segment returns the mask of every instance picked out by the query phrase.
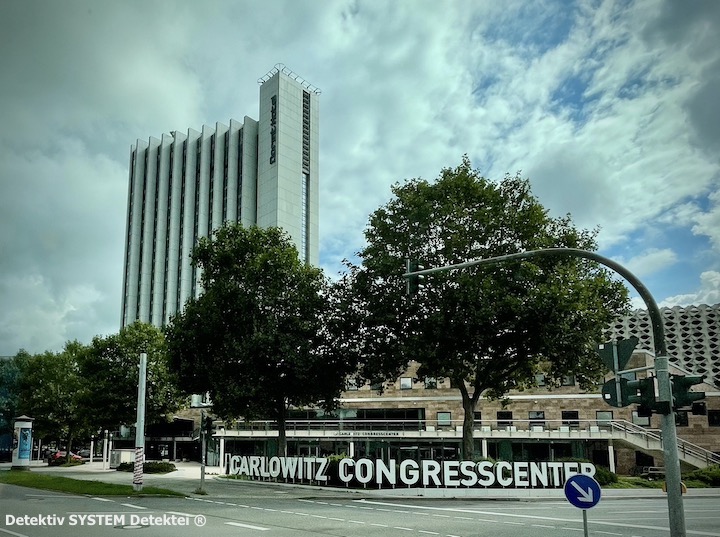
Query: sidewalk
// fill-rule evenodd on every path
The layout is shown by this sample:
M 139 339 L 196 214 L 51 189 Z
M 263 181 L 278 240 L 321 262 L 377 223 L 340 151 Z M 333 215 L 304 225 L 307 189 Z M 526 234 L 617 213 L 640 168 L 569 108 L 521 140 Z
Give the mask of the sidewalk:
M 256 496 L 261 488 L 267 493 L 281 488 L 299 495 L 326 495 L 383 498 L 429 499 L 521 500 L 526 501 L 549 500 L 565 500 L 564 491 L 560 489 L 539 489 L 427 488 L 363 489 L 351 489 L 335 487 L 227 479 L 219 476 L 219 467 L 206 467 L 204 488 L 210 496 L 230 498 L 251 495 Z M 33 461 L 31 471 L 59 475 L 76 479 L 93 480 L 109 483 L 132 485 L 133 474 L 112 469 L 103 469 L 101 461 L 70 467 L 49 467 L 46 463 Z M 192 496 L 200 486 L 201 466 L 195 462 L 175 462 L 176 471 L 165 474 L 143 474 L 143 485 L 161 487 Z M 660 489 L 602 489 L 603 500 L 637 498 L 664 499 L 667 495 Z M 685 499 L 714 497 L 720 499 L 720 488 L 691 489 L 684 495 Z M 10 469 L 11 463 L 0 463 L 0 470 Z

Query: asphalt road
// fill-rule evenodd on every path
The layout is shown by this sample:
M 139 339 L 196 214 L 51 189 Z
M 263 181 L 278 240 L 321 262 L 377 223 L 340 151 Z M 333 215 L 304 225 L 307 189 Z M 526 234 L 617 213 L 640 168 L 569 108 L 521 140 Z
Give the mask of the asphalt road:
M 583 535 L 582 511 L 561 500 L 511 501 L 387 498 L 338 493 L 331 491 L 247 484 L 238 486 L 216 487 L 212 495 L 187 498 L 151 497 L 106 497 L 74 496 L 0 484 L 0 536 L 29 537 L 103 536 L 129 534 L 176 537 L 206 535 L 229 536 L 305 537 L 313 535 L 339 537 L 423 537 L 427 536 L 456 537 L 490 536 L 495 537 L 559 537 Z M 624 498 L 603 501 L 587 512 L 589 532 L 591 536 L 644 537 L 669 536 L 666 503 L 663 498 L 649 499 Z M 685 509 L 688 536 L 720 536 L 720 503 L 717 497 L 686 498 Z

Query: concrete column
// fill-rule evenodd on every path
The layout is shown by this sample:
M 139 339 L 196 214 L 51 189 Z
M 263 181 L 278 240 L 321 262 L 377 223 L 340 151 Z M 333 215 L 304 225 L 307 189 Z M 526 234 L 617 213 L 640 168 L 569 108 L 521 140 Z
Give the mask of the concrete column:
M 608 444 L 609 465 L 610 471 L 614 473 L 616 473 L 614 448 L 612 440 L 610 440 Z

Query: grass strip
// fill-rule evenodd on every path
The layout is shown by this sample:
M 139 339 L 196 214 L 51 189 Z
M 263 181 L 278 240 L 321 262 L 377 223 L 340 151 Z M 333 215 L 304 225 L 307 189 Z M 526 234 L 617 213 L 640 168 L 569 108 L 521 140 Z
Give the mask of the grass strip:
M 73 494 L 100 496 L 138 496 L 155 495 L 183 497 L 187 495 L 174 491 L 156 487 L 144 486 L 142 491 L 134 491 L 132 485 L 113 484 L 97 481 L 81 480 L 27 471 L 6 470 L 8 471 L 0 471 L 0 483 L 20 486 L 44 490 L 63 492 Z

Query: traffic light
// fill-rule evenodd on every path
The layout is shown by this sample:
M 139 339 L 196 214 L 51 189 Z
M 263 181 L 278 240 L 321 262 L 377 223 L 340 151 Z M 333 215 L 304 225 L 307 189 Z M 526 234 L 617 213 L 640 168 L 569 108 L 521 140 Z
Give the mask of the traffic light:
M 694 385 L 700 384 L 704 382 L 705 376 L 694 376 L 670 375 L 672 384 L 673 404 L 673 409 L 678 409 L 692 407 L 695 402 L 705 398 L 705 392 L 693 392 L 689 389 Z
M 655 397 L 655 392 L 654 377 L 646 377 L 646 378 L 628 381 L 626 385 L 628 395 L 626 401 L 630 404 L 639 404 L 637 411 L 639 417 L 650 417 L 653 411 L 659 407 Z
M 206 437 L 211 437 L 213 432 L 213 418 L 209 416 L 205 416 L 203 420 L 203 426 Z
M 406 274 L 410 274 L 406 276 L 407 280 L 406 289 L 406 294 L 409 296 L 413 296 L 418 293 L 419 289 L 423 284 L 425 279 L 425 275 L 411 274 L 411 273 L 424 270 L 426 268 L 421 265 L 416 260 L 406 259 Z
M 627 400 L 629 393 L 627 385 L 629 381 L 627 378 L 621 377 L 617 377 L 604 383 L 602 390 L 602 395 L 605 402 L 611 406 L 616 407 L 624 407 L 629 405 L 631 403 Z M 632 394 L 637 393 L 634 390 Z

